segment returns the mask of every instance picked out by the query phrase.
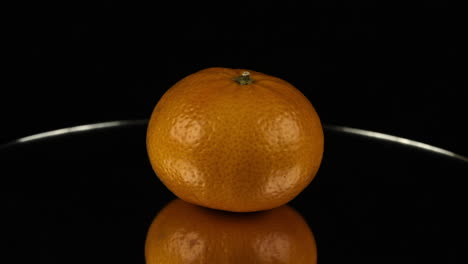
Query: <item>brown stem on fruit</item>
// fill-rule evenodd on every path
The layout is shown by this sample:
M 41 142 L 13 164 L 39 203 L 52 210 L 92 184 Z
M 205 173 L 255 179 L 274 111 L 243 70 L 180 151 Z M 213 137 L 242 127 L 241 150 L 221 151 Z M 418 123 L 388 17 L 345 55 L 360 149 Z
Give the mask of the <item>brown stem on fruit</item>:
M 244 71 L 241 75 L 233 79 L 241 85 L 247 85 L 253 83 L 254 80 L 250 77 L 250 72 L 246 71 Z

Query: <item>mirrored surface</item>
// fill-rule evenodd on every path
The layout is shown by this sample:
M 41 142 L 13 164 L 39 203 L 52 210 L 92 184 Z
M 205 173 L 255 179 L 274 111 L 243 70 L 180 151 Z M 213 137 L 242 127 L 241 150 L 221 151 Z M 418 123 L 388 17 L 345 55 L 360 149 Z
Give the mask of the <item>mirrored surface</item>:
M 145 149 L 146 120 L 114 121 L 59 130 L 24 138 L 0 148 L 0 177 L 6 211 L 6 236 L 9 250 L 19 261 L 29 257 L 39 263 L 145 263 L 145 246 L 151 225 L 163 208 L 176 198 L 157 178 L 150 166 Z M 303 219 L 314 238 L 319 263 L 343 263 L 352 261 L 379 263 L 383 260 L 404 263 L 438 262 L 451 263 L 464 258 L 467 251 L 467 220 L 465 216 L 467 197 L 465 179 L 468 175 L 468 163 L 464 157 L 439 148 L 378 133 L 333 126 L 325 126 L 325 152 L 321 167 L 314 181 L 288 205 Z M 239 224 L 234 224 L 235 228 L 246 230 Z M 223 214 L 224 222 L 231 217 Z M 196 219 L 183 218 L 189 222 Z

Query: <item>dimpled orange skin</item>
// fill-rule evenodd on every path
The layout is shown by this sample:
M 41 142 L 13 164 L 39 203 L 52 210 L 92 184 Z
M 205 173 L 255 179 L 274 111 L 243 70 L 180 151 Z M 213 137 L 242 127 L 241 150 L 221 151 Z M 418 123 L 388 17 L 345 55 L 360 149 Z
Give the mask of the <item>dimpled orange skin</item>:
M 193 205 L 177 199 L 164 208 L 156 217 L 148 230 L 145 247 L 146 264 L 197 263 L 247 263 L 276 263 L 313 264 L 317 262 L 317 252 L 316 243 L 312 232 L 300 214 L 290 207 L 286 205 L 271 210 L 246 214 L 242 214 L 219 211 Z
M 319 117 L 311 104 L 303 94 L 288 82 L 275 77 L 250 70 L 222 68 L 210 68 L 194 73 L 179 81 L 166 92 L 157 104 L 151 116 L 147 130 L 147 151 L 152 167 L 161 181 L 176 195 L 186 201 L 211 208 L 239 212 L 246 212 L 270 209 L 287 203 L 299 194 L 315 177 L 322 159 L 324 143 L 323 129 Z M 234 80 L 248 70 L 252 83 L 243 85 Z

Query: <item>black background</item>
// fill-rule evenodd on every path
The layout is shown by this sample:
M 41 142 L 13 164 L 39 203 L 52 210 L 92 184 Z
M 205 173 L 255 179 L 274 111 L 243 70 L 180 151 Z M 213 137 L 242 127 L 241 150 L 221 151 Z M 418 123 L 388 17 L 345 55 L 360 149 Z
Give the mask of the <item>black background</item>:
M 293 84 L 307 96 L 316 108 L 324 123 L 352 126 L 391 134 L 417 140 L 468 155 L 466 116 L 468 112 L 468 97 L 464 37 L 467 27 L 466 16 L 461 12 L 427 3 L 416 9 L 391 9 L 352 8 L 331 2 L 327 7 L 303 6 L 287 1 L 277 4 L 268 2 L 217 4 L 190 3 L 159 3 L 155 5 L 122 4 L 106 1 L 93 4 L 47 4 L 23 5 L 7 26 L 7 43 L 13 44 L 7 51 L 9 59 L 0 113 L 3 121 L 0 142 L 48 130 L 88 123 L 122 119 L 147 119 L 161 95 L 178 80 L 201 69 L 214 66 L 252 69 L 285 79 Z
M 36 133 L 69 126 L 120 119 L 147 119 L 161 95 L 173 84 L 190 73 L 212 66 L 252 69 L 282 78 L 292 83 L 310 99 L 324 123 L 349 126 L 387 133 L 428 143 L 468 156 L 467 124 L 468 98 L 464 34 L 467 30 L 467 18 L 463 12 L 427 3 L 415 9 L 375 9 L 341 5 L 331 1 L 327 9 L 298 5 L 293 2 L 230 2 L 226 4 L 180 3 L 158 3 L 152 6 L 106 1 L 90 5 L 81 3 L 55 5 L 42 3 L 19 6 L 5 25 L 4 42 L 10 45 L 4 50 L 6 70 L 1 94 L 0 115 L 2 119 L 0 143 Z M 39 263 L 101 263 L 114 259 L 129 263 L 135 255 L 142 261 L 144 240 L 148 224 L 166 201 L 175 198 L 156 178 L 148 163 L 144 143 L 144 126 L 130 133 L 112 131 L 36 143 L 3 152 L 0 175 L 6 196 L 9 243 L 20 263 L 26 248 Z M 316 179 L 293 203 L 310 223 L 319 243 L 319 254 L 330 263 L 342 263 L 351 256 L 374 255 L 377 263 L 391 254 L 421 256 L 436 262 L 428 252 L 453 260 L 466 252 L 466 220 L 462 216 L 466 202 L 463 178 L 466 165 L 439 156 L 365 140 L 332 135 L 326 146 L 329 150 Z M 406 257 L 408 263 L 418 263 Z

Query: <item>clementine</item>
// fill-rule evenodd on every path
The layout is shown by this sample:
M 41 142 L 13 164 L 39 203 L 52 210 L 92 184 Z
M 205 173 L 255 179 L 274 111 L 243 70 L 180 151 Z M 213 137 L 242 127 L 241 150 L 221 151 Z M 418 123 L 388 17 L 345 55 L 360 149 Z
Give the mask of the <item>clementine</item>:
M 165 207 L 155 218 L 148 231 L 145 246 L 145 256 L 147 264 L 196 263 L 274 263 L 314 264 L 317 260 L 317 252 L 316 243 L 312 232 L 300 214 L 290 207 L 285 205 L 271 210 L 246 214 L 242 214 L 219 211 L 193 205 L 177 199 Z
M 315 177 L 322 159 L 324 143 L 323 129 L 318 115 L 309 100 L 291 84 L 278 78 L 250 70 L 221 68 L 208 68 L 188 76 L 178 82 L 165 93 L 155 107 L 151 116 L 147 130 L 147 151 L 152 167 L 161 181 L 176 195 L 186 201 L 211 208 L 239 212 L 265 210 L 283 205 L 298 195 Z

